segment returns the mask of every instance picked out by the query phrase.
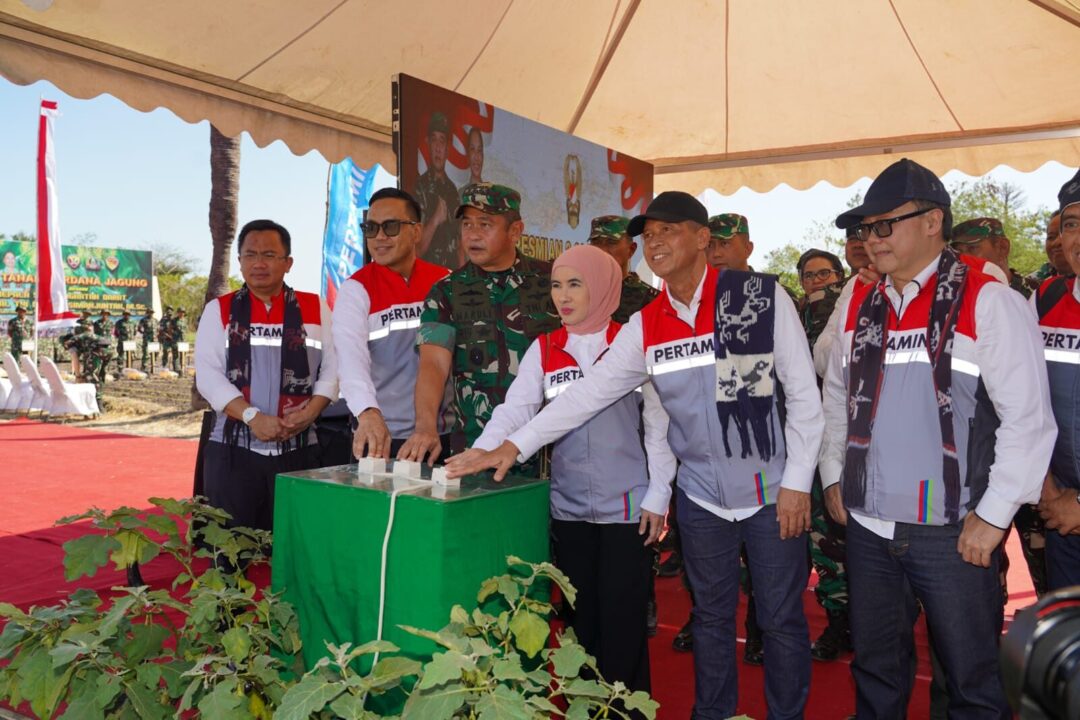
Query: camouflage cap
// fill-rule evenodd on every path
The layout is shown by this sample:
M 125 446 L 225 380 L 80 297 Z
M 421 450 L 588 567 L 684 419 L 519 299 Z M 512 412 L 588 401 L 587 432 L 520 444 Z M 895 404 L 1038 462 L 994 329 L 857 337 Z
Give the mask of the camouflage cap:
M 165 306 L 163 309 L 164 313 L 171 313 L 172 311 L 172 307 L 168 306 Z
M 602 239 L 619 240 L 627 236 L 627 231 L 629 223 L 629 218 L 616 215 L 604 215 L 594 218 L 591 222 L 591 227 L 589 237 L 590 242 L 596 239 Z
M 122 312 L 122 315 L 130 316 L 131 315 L 131 311 L 129 309 L 125 308 Z
M 22 312 L 23 313 L 27 312 L 27 310 L 25 307 L 20 305 L 15 308 L 15 312 L 18 313 Z
M 981 217 L 971 219 L 954 226 L 950 243 L 956 245 L 973 245 L 987 238 L 1000 237 L 1005 237 L 1004 229 L 1001 222 L 995 218 Z
M 490 183 L 476 183 L 465 186 L 461 191 L 461 205 L 456 209 L 455 218 L 462 218 L 465 208 L 472 207 L 488 214 L 520 213 L 521 196 L 519 192 L 507 186 Z
M 107 309 L 105 309 L 101 311 L 100 315 L 103 316 L 110 316 L 111 318 L 111 312 Z
M 748 222 L 745 216 L 735 213 L 726 213 L 710 217 L 708 225 L 712 236 L 718 238 L 729 239 L 736 234 L 748 234 Z
M 445 134 L 449 134 L 449 123 L 446 114 L 440 111 L 435 111 L 430 117 L 428 125 L 428 133 L 429 135 L 434 132 L 441 132 Z
M 92 314 L 90 310 L 88 309 L 84 309 L 80 312 L 82 316 L 91 316 Z

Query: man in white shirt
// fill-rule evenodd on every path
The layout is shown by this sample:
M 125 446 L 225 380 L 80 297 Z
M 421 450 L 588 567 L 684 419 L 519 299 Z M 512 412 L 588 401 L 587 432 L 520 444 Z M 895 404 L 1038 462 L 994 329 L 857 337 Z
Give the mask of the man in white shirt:
M 821 407 L 810 356 L 793 303 L 774 277 L 727 269 L 723 275 L 707 265 L 705 251 L 710 239 L 706 209 L 686 192 L 664 192 L 630 223 L 629 234 L 642 236 L 645 257 L 654 273 L 665 280 L 665 291 L 624 325 L 602 361 L 494 451 L 474 462 L 449 463 L 450 474 L 464 474 L 493 466 L 500 480 L 519 456 L 527 457 L 577 427 L 629 391 L 651 380 L 670 419 L 668 442 L 681 463 L 678 473 L 678 509 L 685 565 L 694 589 L 695 718 L 728 718 L 736 713 L 735 613 L 738 602 L 739 548 L 745 542 L 753 576 L 758 620 L 765 635 L 765 693 L 772 718 L 802 718 L 810 681 L 809 637 L 802 601 L 808 575 L 805 531 L 809 528 L 811 483 L 821 436 Z M 777 382 L 783 385 L 784 408 L 774 393 Z
M 914 662 L 912 632 L 919 601 L 925 611 L 936 653 L 947 677 L 950 718 L 1011 718 L 999 675 L 997 644 L 1002 622 L 998 566 L 1000 541 L 1020 504 L 1037 500 L 1056 433 L 1034 318 L 1021 297 L 1000 280 L 995 267 L 975 258 L 960 258 L 945 245 L 951 231 L 950 198 L 941 181 L 928 169 L 904 158 L 882 172 L 868 190 L 863 204 L 838 216 L 837 225 L 863 237 L 882 282 L 857 284 L 840 311 L 835 352 L 831 353 L 824 383 L 825 434 L 820 469 L 830 514 L 847 527 L 847 555 L 858 718 L 904 717 L 910 693 Z
M 210 504 L 229 512 L 233 525 L 272 530 L 274 479 L 278 473 L 318 467 L 317 441 L 312 423 L 337 394 L 337 369 L 331 334 L 330 310 L 317 294 L 294 291 L 283 281 L 293 262 L 289 232 L 271 220 L 255 220 L 242 227 L 237 241 L 240 267 L 245 283 L 241 289 L 211 301 L 205 307 L 197 332 L 195 359 L 197 388 L 215 411 L 215 423 L 204 451 L 204 488 Z
M 372 195 L 362 228 L 371 261 L 342 284 L 334 310 L 333 335 L 339 359 L 341 392 L 357 422 L 353 444 L 353 456 L 391 458 L 415 429 L 414 391 L 419 363 L 414 341 L 424 301 L 432 286 L 450 272 L 416 257 L 421 231 L 419 203 L 409 194 L 396 188 L 384 188 Z M 445 444 L 452 420 L 445 397 L 439 432 Z

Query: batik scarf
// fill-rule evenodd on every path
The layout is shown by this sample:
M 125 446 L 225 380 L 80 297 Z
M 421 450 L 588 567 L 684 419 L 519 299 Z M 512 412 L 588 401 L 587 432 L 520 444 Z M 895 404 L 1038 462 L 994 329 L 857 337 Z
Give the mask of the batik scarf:
M 848 394 L 848 434 L 843 477 L 843 500 L 847 507 L 862 508 L 865 502 L 868 454 L 883 376 L 891 306 L 881 285 L 868 293 L 859 308 L 851 348 Z M 945 521 L 953 524 L 959 518 L 960 476 L 955 440 L 951 386 L 953 342 L 957 317 L 966 286 L 967 267 L 950 248 L 942 252 L 937 270 L 934 297 L 927 326 L 926 348 L 930 358 L 942 439 L 943 479 L 945 490 Z
M 774 303 L 776 280 L 774 276 L 725 269 L 717 279 L 714 338 L 717 378 L 716 401 L 727 456 L 731 458 L 732 452 L 727 436 L 729 422 L 733 419 L 740 439 L 742 459 L 755 453 L 764 462 L 768 462 L 776 451 L 775 433 L 771 432 L 774 401 Z
M 299 406 L 311 397 L 314 383 L 306 349 L 306 335 L 300 306 L 295 291 L 286 285 L 283 289 L 284 313 L 281 342 L 281 379 L 277 415 L 282 418 L 286 410 Z M 251 295 L 246 285 L 235 293 L 231 305 L 227 333 L 228 342 L 226 365 L 227 378 L 241 391 L 245 400 L 250 403 L 251 381 Z M 250 446 L 250 429 L 240 421 L 228 417 L 224 427 L 224 438 L 228 444 L 239 445 L 241 433 L 245 433 L 245 444 Z M 281 453 L 306 446 L 307 432 L 302 432 L 293 438 L 278 444 Z

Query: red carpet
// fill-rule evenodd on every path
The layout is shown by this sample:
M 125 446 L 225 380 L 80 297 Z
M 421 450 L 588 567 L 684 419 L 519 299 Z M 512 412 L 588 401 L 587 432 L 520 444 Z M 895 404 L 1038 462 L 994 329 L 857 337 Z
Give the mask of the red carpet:
M 183 497 L 190 494 L 196 445 L 191 441 L 127 436 L 44 423 L 16 421 L 0 423 L 0 457 L 4 458 L 4 472 L 0 477 L 0 558 L 0 600 L 23 607 L 55 603 L 78 585 L 103 590 L 123 582 L 122 574 L 104 571 L 71 585 L 63 579 L 62 543 L 87 531 L 85 525 L 52 527 L 56 519 L 96 506 L 109 510 L 122 505 L 147 508 L 150 496 Z M 661 720 L 681 720 L 689 716 L 693 698 L 693 655 L 673 652 L 671 641 L 688 616 L 690 601 L 679 579 L 657 579 L 660 629 L 650 645 L 654 697 L 661 703 Z M 807 715 L 808 720 L 832 720 L 845 717 L 854 711 L 854 691 L 847 663 L 851 656 L 834 663 L 815 663 Z M 1007 547 L 1013 562 L 1008 579 L 1012 595 L 1006 618 L 1035 598 L 1015 533 Z M 760 720 L 767 716 L 762 689 L 763 670 L 740 663 L 740 712 Z M 927 718 L 929 669 L 925 631 L 917 632 L 921 664 L 908 718 Z M 141 569 L 147 582 L 161 586 L 178 572 L 171 559 L 158 559 Z M 813 638 L 820 632 L 826 621 L 811 592 L 805 594 L 805 604 Z M 740 604 L 738 626 L 741 632 L 745 603 Z

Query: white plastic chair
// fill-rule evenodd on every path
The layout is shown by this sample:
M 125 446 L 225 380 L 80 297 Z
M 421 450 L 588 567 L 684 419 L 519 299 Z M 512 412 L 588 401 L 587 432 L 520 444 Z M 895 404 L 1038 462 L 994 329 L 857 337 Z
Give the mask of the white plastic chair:
M 51 391 L 52 401 L 50 412 L 51 416 L 70 415 L 95 416 L 101 414 L 97 403 L 95 386 L 90 383 L 67 383 L 63 381 L 59 370 L 50 358 L 44 357 L 41 361 L 43 375 Z
M 4 354 L 3 365 L 11 384 L 11 388 L 2 408 L 3 412 L 25 412 L 29 407 L 33 394 L 33 390 L 28 379 L 21 372 L 13 355 L 9 352 Z
M 49 387 L 42 378 L 36 366 L 30 356 L 23 354 L 20 359 L 23 372 L 30 382 L 32 393 L 28 415 L 31 411 L 43 414 L 49 412 L 52 401 L 52 394 Z
M 2 410 L 12 390 L 12 385 L 9 379 L 6 377 L 0 377 L 0 410 Z

